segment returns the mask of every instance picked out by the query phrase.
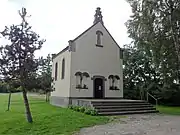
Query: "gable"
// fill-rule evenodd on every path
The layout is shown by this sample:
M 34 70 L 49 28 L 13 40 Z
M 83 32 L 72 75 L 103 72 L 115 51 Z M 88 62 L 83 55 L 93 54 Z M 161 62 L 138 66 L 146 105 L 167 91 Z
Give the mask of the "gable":
M 108 77 L 110 73 L 111 74 L 116 74 L 120 75 L 121 73 L 120 74 L 122 67 L 122 59 L 120 59 L 120 47 L 111 35 L 107 30 L 103 24 L 99 22 L 79 36 L 73 41 L 75 46 L 76 46 L 76 51 L 71 53 L 71 69 L 72 77 L 75 78 L 74 74 L 79 71 L 82 72 L 88 72 L 91 76 L 98 75 Z M 97 34 L 101 35 L 102 40 L 102 44 L 101 46 L 97 46 L 97 41 L 98 37 Z
M 102 26 L 106 31 L 113 41 L 118 47 L 120 50 L 121 48 L 120 47 L 113 37 L 108 30 L 104 25 L 105 24 L 100 23 L 102 22 L 98 22 L 94 24 L 82 33 L 73 40 L 72 41 L 74 42 L 79 39 L 83 37 L 82 36 L 92 29 L 94 29 L 92 28 L 99 24 L 103 25 Z
M 122 59 L 122 53 L 123 51 L 113 37 L 108 30 L 104 25 L 105 24 L 100 23 L 102 22 L 98 22 L 94 24 L 87 29 L 75 38 L 76 39 L 71 40 L 71 42 L 76 42 L 78 40 L 82 40 L 80 39 L 84 37 L 83 36 L 93 29 L 96 25 L 101 25 L 102 27 L 107 33 L 110 37 L 114 43 L 120 50 L 120 55 L 121 57 L 120 58 Z M 53 57 L 53 58 L 57 58 L 56 57 L 69 49 L 69 46 L 66 46 L 66 47 Z M 77 44 L 75 45 L 74 43 L 75 46 L 79 44 Z
M 88 50 L 88 49 L 96 51 L 95 47 L 96 49 L 98 47 L 104 48 L 99 52 L 101 53 L 106 50 L 107 53 L 109 53 L 109 52 L 113 53 L 113 52 L 117 54 L 115 55 L 119 57 L 118 58 L 122 59 L 122 50 L 110 33 L 104 25 L 100 22 L 99 22 L 93 25 L 88 29 L 73 40 L 72 40 L 76 51 L 78 51 L 78 53 L 82 53 L 79 51 L 83 49 L 83 51 Z M 98 45 L 98 37 L 97 33 L 100 33 L 101 37 L 101 39 L 102 45 Z M 90 46 L 94 46 L 95 48 L 91 48 Z M 110 51 L 108 52 L 108 50 L 112 50 L 114 51 Z

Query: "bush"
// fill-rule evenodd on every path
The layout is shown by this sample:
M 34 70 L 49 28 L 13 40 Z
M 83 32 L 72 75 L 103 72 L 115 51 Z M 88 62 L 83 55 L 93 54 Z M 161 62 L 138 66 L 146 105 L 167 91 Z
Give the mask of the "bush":
M 97 116 L 98 114 L 99 113 L 95 110 L 91 110 L 91 115 L 93 116 Z
M 80 107 L 78 106 L 76 106 L 75 105 L 74 110 L 79 112 L 80 111 Z
M 80 109 L 80 112 L 84 113 L 85 111 L 85 107 L 80 107 L 79 111 Z
M 99 113 L 95 110 L 90 108 L 86 108 L 82 106 L 77 106 L 69 105 L 68 108 L 75 111 L 84 113 L 88 115 L 97 116 L 98 114 Z
M 71 105 L 68 106 L 69 109 L 73 109 L 73 106 Z
M 84 112 L 86 114 L 91 115 L 91 109 L 87 108 L 86 108 Z

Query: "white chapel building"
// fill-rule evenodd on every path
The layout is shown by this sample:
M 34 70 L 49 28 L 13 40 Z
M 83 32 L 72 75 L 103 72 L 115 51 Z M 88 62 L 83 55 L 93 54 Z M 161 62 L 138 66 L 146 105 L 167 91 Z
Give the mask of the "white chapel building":
M 103 17 L 101 13 L 100 8 L 97 8 L 94 17 L 94 21 L 92 26 L 91 26 L 81 34 L 73 40 L 69 40 L 69 45 L 57 54 L 56 53 L 53 57 L 52 76 L 54 79 L 53 85 L 55 89 L 51 94 L 50 103 L 54 105 L 61 106 L 66 106 L 72 103 L 73 98 L 74 99 L 118 99 L 123 98 L 123 67 L 122 50 L 120 47 L 106 28 L 103 21 Z

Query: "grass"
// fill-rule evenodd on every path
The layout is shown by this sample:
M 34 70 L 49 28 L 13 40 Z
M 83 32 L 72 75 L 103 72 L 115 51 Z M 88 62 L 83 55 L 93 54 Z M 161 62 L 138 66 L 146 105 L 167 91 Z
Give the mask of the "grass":
M 160 113 L 171 115 L 180 115 L 180 107 L 176 107 L 162 106 L 158 106 L 157 109 L 158 111 L 159 109 Z
M 27 122 L 25 118 L 24 107 L 22 96 L 23 95 L 17 94 L 12 94 L 11 110 L 8 112 L 6 111 L 7 105 L 8 96 L 5 94 L 0 94 L 0 135 L 26 135 L 24 134 L 32 135 L 69 135 L 71 134 L 75 131 L 77 131 L 81 128 L 95 125 L 96 124 L 102 124 L 108 122 L 108 117 L 92 116 L 87 115 L 77 112 L 75 112 L 69 109 L 57 107 L 53 106 L 41 99 L 30 97 L 29 96 L 30 105 L 33 117 L 34 122 L 32 124 L 28 123 Z

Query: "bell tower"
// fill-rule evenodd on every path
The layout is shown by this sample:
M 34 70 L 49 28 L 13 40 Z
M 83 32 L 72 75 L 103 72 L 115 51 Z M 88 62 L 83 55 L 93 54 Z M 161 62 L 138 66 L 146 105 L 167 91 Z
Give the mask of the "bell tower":
M 101 13 L 102 13 L 101 10 L 100 6 L 99 8 L 98 6 L 95 12 L 94 19 L 94 23 L 93 21 L 94 24 L 98 22 L 101 22 L 103 25 L 103 20 L 102 19 L 103 17 Z

